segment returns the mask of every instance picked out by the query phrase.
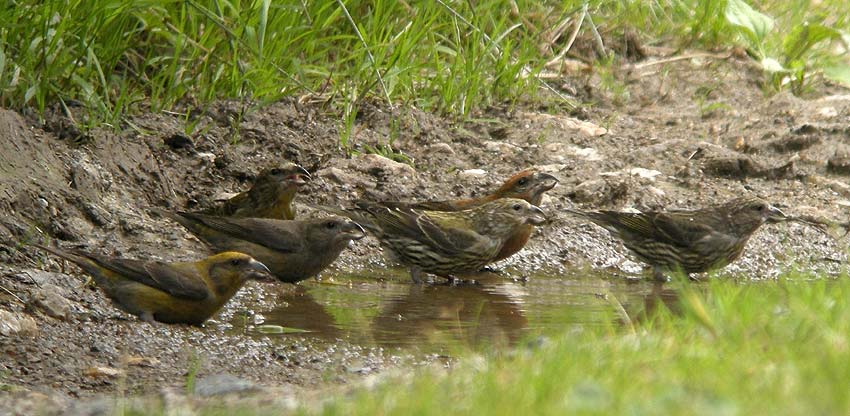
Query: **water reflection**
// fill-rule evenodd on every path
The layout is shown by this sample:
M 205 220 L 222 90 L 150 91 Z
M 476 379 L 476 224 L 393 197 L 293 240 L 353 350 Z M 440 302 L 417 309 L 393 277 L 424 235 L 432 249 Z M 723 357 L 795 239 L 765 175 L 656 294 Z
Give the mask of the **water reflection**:
M 680 309 L 677 291 L 671 287 L 649 282 L 632 282 L 584 274 L 567 276 L 534 276 L 527 282 L 518 282 L 505 277 L 488 275 L 476 276 L 474 284 L 448 285 L 414 285 L 405 280 L 380 279 L 370 276 L 337 276 L 336 280 L 347 284 L 319 284 L 312 281 L 281 294 L 274 309 L 260 312 L 266 319 L 267 324 L 299 329 L 307 332 L 284 334 L 280 337 L 300 337 L 318 342 L 335 342 L 340 339 L 356 345 L 402 347 L 437 352 L 458 347 L 511 346 L 526 337 L 560 333 L 572 326 L 608 325 L 612 323 L 640 324 L 662 307 L 676 314 Z
M 657 282 L 651 282 L 651 289 L 642 295 L 639 302 L 629 304 L 624 306 L 632 322 L 638 323 L 647 321 L 657 314 L 665 310 L 670 312 L 675 315 L 680 314 L 682 310 L 679 301 L 679 291 L 672 288 L 668 285 Z
M 375 342 L 381 345 L 451 345 L 478 346 L 485 342 L 497 345 L 507 345 L 515 343 L 521 336 L 528 323 L 519 304 L 504 293 L 500 293 L 497 286 L 489 286 L 481 284 L 467 284 L 458 286 L 439 285 L 435 286 L 410 285 L 406 294 L 390 300 L 382 306 L 381 311 L 370 323 Z
M 275 309 L 262 314 L 267 316 L 267 324 L 276 325 L 306 331 L 312 337 L 332 340 L 342 337 L 342 332 L 337 326 L 335 318 L 328 312 L 324 306 L 317 302 L 304 286 L 296 286 L 295 290 L 288 291 L 279 297 L 278 305 Z

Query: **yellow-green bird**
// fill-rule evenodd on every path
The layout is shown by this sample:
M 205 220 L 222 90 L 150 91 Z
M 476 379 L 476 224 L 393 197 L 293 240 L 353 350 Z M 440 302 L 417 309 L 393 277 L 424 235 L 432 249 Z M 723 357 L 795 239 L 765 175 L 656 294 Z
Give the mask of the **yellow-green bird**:
M 351 241 L 365 237 L 365 231 L 356 223 L 348 219 L 336 216 L 324 218 L 297 220 L 280 220 L 257 218 L 230 218 L 183 212 L 175 213 L 154 209 L 160 214 L 170 218 L 184 226 L 201 240 L 216 250 L 229 250 L 247 253 L 267 265 L 277 279 L 284 282 L 294 283 L 317 275 L 337 259 L 341 252 L 349 246 Z
M 61 249 L 35 245 L 39 248 L 74 263 L 93 278 L 95 282 L 117 308 L 134 315 L 147 322 L 179 323 L 199 326 L 218 311 L 250 279 L 268 279 L 270 272 L 266 266 L 246 254 L 235 252 L 220 253 L 196 262 L 165 263 L 158 261 L 146 261 L 109 257 L 73 249 Z
M 295 163 L 288 162 L 280 166 L 261 171 L 250 190 L 240 193 L 218 206 L 201 211 L 202 214 L 242 218 L 250 217 L 289 220 L 295 219 L 295 212 L 292 203 L 300 187 L 312 179 L 308 171 Z

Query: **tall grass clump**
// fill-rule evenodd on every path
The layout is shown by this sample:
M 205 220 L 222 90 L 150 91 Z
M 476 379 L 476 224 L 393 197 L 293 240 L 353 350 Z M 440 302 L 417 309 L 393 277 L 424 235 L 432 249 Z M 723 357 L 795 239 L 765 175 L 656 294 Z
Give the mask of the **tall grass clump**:
M 814 3 L 766 1 L 752 6 L 739 0 L 641 2 L 500 0 L 465 1 L 327 0 L 307 1 L 145 0 L 130 2 L 115 0 L 12 1 L 0 8 L 0 106 L 16 108 L 78 105 L 88 109 L 92 122 L 116 123 L 128 112 L 203 105 L 219 98 L 236 99 L 256 105 L 294 95 L 325 103 L 342 115 L 343 125 L 354 119 L 363 99 L 380 100 L 388 106 L 410 105 L 463 118 L 490 104 L 547 98 L 571 109 L 573 103 L 539 76 L 549 63 L 565 58 L 609 65 L 618 55 L 624 34 L 633 31 L 640 43 L 716 49 L 742 45 L 758 60 L 779 75 L 772 84 L 800 90 L 814 74 L 837 77 L 847 72 L 839 46 L 847 41 L 848 5 L 835 0 Z M 773 30 L 761 31 L 751 23 L 774 21 Z

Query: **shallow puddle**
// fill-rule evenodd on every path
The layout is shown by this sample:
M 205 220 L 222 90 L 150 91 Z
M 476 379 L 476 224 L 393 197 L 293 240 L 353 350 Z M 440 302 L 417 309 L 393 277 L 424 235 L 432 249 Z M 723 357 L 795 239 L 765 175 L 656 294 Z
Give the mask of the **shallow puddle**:
M 257 311 L 262 317 L 262 324 L 245 328 L 243 319 L 234 319 L 234 329 L 256 336 L 283 337 L 299 337 L 312 342 L 333 342 L 340 340 L 366 347 L 385 347 L 433 353 L 449 352 L 461 348 L 488 348 L 512 345 L 522 340 L 557 332 L 570 327 L 623 322 L 625 314 L 634 319 L 663 302 L 669 304 L 675 301 L 675 291 L 647 282 L 585 274 L 565 275 L 536 275 L 525 281 L 516 280 L 504 273 L 477 276 L 475 283 L 414 285 L 402 275 L 339 275 L 320 283 L 311 280 L 281 297 L 273 310 Z M 283 328 L 286 333 L 274 335 L 266 331 Z

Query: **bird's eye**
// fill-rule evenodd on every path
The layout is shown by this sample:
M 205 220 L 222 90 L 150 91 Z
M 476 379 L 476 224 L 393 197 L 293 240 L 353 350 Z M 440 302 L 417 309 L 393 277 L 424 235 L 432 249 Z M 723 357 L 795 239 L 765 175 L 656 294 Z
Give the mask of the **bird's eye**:
M 335 229 L 337 225 L 335 222 L 327 222 L 325 225 L 326 228 L 329 229 Z
M 241 259 L 232 259 L 230 262 L 231 265 L 234 266 L 238 266 L 243 263 Z
M 522 209 L 522 205 L 520 204 L 514 204 L 512 207 L 513 210 L 516 211 L 520 211 Z
M 520 178 L 517 182 L 518 185 L 523 186 L 521 185 L 526 185 L 529 181 L 528 177 L 522 177 L 524 178 Z
M 767 208 L 767 206 L 763 204 L 752 206 L 753 210 L 760 212 L 764 212 Z
M 273 175 L 279 175 L 283 173 L 282 169 L 278 168 L 275 168 L 270 171 L 270 173 Z

